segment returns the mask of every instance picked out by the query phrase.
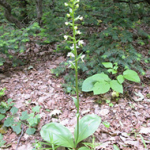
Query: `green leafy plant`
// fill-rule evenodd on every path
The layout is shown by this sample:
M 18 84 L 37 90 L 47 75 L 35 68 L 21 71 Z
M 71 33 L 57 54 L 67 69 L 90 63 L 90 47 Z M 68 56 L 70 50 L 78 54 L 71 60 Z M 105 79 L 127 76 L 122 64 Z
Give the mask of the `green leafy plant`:
M 110 126 L 110 123 L 108 122 L 103 122 L 103 125 L 107 128 L 111 127 Z
M 101 145 L 101 143 L 96 143 L 95 141 L 95 137 L 93 135 L 92 143 L 83 142 L 83 143 L 86 147 L 87 148 L 83 147 L 79 148 L 79 150 L 92 150 L 90 149 L 95 150 L 96 150 L 96 147 Z
M 67 56 L 73 59 L 68 62 L 70 68 L 74 69 L 75 70 L 75 74 L 76 92 L 77 98 L 73 98 L 74 103 L 77 109 L 76 118 L 77 116 L 77 125 L 75 126 L 74 135 L 74 139 L 72 134 L 69 130 L 69 129 L 62 125 L 58 123 L 49 123 L 43 126 L 40 132 L 43 139 L 50 144 L 51 144 L 53 150 L 54 150 L 59 146 L 66 147 L 77 150 L 78 143 L 85 139 L 94 133 L 97 129 L 101 121 L 100 117 L 94 114 L 89 115 L 85 116 L 80 120 L 79 119 L 80 115 L 79 110 L 79 97 L 78 78 L 78 62 L 80 58 L 83 62 L 84 55 L 80 54 L 78 56 L 77 49 L 78 47 L 82 47 L 83 43 L 84 44 L 83 40 L 78 40 L 77 41 L 76 36 L 81 34 L 80 30 L 78 30 L 78 24 L 75 22 L 83 19 L 83 17 L 81 16 L 77 16 L 76 18 L 75 13 L 76 11 L 79 7 L 79 0 L 71 0 L 67 3 L 65 3 L 65 6 L 69 6 L 69 14 L 68 12 L 67 16 L 69 19 L 69 21 L 64 23 L 68 26 L 71 26 L 72 32 L 73 30 L 72 36 L 68 35 L 64 35 L 65 40 L 69 39 L 68 43 L 72 44 L 70 48 L 72 52 L 69 52 Z M 87 149 L 87 147 L 82 147 L 84 148 L 79 148 L 82 149 Z
M 0 29 L 0 37 L 1 35 L 0 42 L 0 53 L 4 55 L 0 56 L 0 66 L 2 66 L 4 62 L 8 59 L 10 60 L 13 62 L 13 66 L 15 66 L 19 63 L 23 63 L 17 59 L 14 54 L 17 53 L 21 53 L 25 51 L 26 49 L 26 48 L 25 44 L 30 41 L 30 37 L 32 36 L 36 36 L 36 31 L 40 30 L 40 28 L 37 22 L 34 23 L 29 26 L 30 27 L 20 29 L 16 29 L 12 26 L 8 25 L 9 26 L 1 26 Z M 6 59 L 3 58 L 8 58 Z M 5 56 L 7 57 L 4 57 Z
M 7 142 L 3 140 L 3 136 L 4 135 L 0 134 L 0 147 L 1 147 Z
M 114 96 L 118 97 L 118 93 L 123 93 L 123 85 L 122 85 L 125 80 L 126 79 L 130 81 L 136 82 L 139 83 L 140 81 L 140 79 L 138 75 L 135 71 L 128 69 L 124 71 L 122 75 L 118 75 L 116 78 L 116 80 L 112 79 L 110 79 L 108 75 L 103 72 L 99 74 L 96 74 L 84 80 L 82 87 L 82 91 L 87 92 L 93 91 L 95 95 L 107 93 L 110 89 L 111 88 L 114 92 L 112 96 Z M 118 67 L 116 63 L 114 67 L 113 68 L 113 64 L 109 62 L 106 62 L 102 64 L 109 70 L 107 71 L 113 73 L 111 74 L 116 74 L 117 72 Z
M 7 127 L 11 127 L 15 133 L 16 132 L 17 134 L 21 133 L 21 127 L 23 123 L 25 125 L 29 127 L 27 128 L 26 133 L 30 135 L 31 135 L 35 133 L 36 129 L 35 127 L 37 126 L 40 121 L 40 116 L 39 114 L 35 115 L 35 113 L 39 113 L 39 111 L 40 107 L 38 106 L 33 107 L 32 109 L 32 113 L 28 114 L 27 111 L 22 112 L 21 117 L 20 115 L 19 120 L 14 119 L 17 117 L 15 115 L 17 114 L 18 110 L 19 109 L 13 106 L 10 110 L 11 114 L 11 115 L 8 116 L 4 122 L 4 126 Z
M 140 134 L 141 139 L 143 144 L 145 148 L 146 150 L 147 148 L 146 143 L 142 135 Z
M 11 102 L 14 101 L 12 99 L 8 99 L 7 102 L 2 101 L 0 104 L 0 120 L 3 120 L 6 116 L 5 115 L 8 110 L 10 110 L 10 108 L 15 104 Z M 4 92 L 4 91 L 3 90 L 3 92 Z
M 113 149 L 116 150 L 120 150 L 118 146 L 114 144 L 113 145 Z
M 109 104 L 110 107 L 113 107 L 114 105 L 114 104 L 110 102 L 112 101 L 108 99 L 107 101 L 106 99 L 106 103 Z
M 6 88 L 2 88 L 4 89 L 0 90 L 0 97 L 4 96 L 5 94 L 5 92 Z

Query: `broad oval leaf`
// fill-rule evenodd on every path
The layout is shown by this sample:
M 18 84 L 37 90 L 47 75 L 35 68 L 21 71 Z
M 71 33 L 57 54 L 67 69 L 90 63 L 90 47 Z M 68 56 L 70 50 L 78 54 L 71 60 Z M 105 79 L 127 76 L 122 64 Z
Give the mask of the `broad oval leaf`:
M 110 83 L 110 87 L 115 91 L 121 93 L 123 93 L 123 88 L 122 84 L 121 84 L 116 80 L 112 80 Z
M 123 74 L 124 78 L 130 81 L 136 82 L 139 83 L 140 81 L 140 79 L 138 75 L 135 71 L 131 70 L 127 70 L 123 72 Z
M 92 150 L 87 147 L 82 147 L 77 150 Z
M 89 115 L 85 116 L 79 121 L 79 136 L 77 140 L 77 125 L 76 125 L 74 133 L 75 141 L 76 141 L 75 143 L 77 144 L 81 141 L 85 139 L 91 135 L 96 131 L 100 124 L 101 120 L 102 119 L 98 116 L 94 114 Z
M 94 81 L 92 77 L 93 76 L 89 77 L 83 81 L 82 87 L 82 91 L 87 92 L 93 91 L 92 90 L 94 85 Z
M 92 90 L 93 88 L 95 83 L 99 81 L 105 81 L 103 80 L 108 81 L 112 80 L 107 76 L 109 75 L 102 73 L 100 74 L 96 74 L 92 76 L 87 78 L 88 79 L 85 79 L 82 85 L 82 91 L 87 92 L 94 91 Z
M 94 95 L 102 94 L 107 93 L 110 89 L 110 84 L 108 82 L 104 81 L 99 81 L 101 82 L 96 82 L 94 85 L 93 89 Z
M 117 80 L 121 85 L 124 81 L 124 79 L 123 75 L 119 75 L 118 77 L 117 75 Z
M 103 64 L 105 68 L 113 68 L 113 64 L 110 62 L 105 62 L 101 63 Z
M 69 130 L 64 126 L 58 123 L 49 123 L 45 125 L 44 125 L 41 130 L 40 133 L 43 139 L 49 143 L 60 146 L 65 147 L 75 148 L 74 147 L 74 145 L 73 136 Z

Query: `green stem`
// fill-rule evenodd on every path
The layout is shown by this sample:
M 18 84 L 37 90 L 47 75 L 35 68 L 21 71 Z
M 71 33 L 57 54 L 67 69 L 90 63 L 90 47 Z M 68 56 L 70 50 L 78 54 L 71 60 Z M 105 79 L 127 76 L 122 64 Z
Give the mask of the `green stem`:
M 54 144 L 52 144 L 52 149 L 55 150 Z
M 78 80 L 78 62 L 77 58 L 78 56 L 77 52 L 76 43 L 77 43 L 75 35 L 76 35 L 75 32 L 75 26 L 74 15 L 75 9 L 73 5 L 72 10 L 72 21 L 73 27 L 72 25 L 73 29 L 73 39 L 74 47 L 75 61 L 75 76 L 76 88 L 77 102 L 77 135 L 75 143 L 76 142 L 75 144 L 77 145 L 77 141 L 79 136 L 79 95 Z

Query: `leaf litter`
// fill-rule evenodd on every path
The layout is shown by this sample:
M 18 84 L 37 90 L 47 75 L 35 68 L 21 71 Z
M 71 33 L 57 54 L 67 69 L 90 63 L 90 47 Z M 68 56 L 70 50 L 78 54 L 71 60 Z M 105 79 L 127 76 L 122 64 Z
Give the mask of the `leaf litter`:
M 76 123 L 76 110 L 71 96 L 64 93 L 61 83 L 64 83 L 63 76 L 57 78 L 51 73 L 50 69 L 55 68 L 59 64 L 66 59 L 59 55 L 51 59 L 38 62 L 27 65 L 22 69 L 12 70 L 14 69 L 9 69 L 8 72 L 9 76 L 5 75 L 1 79 L 0 89 L 6 87 L 6 94 L 7 98 L 12 98 L 16 104 L 15 105 L 19 110 L 18 114 L 26 110 L 29 112 L 31 112 L 33 106 L 41 106 L 40 112 L 42 117 L 37 129 L 37 132 L 33 135 L 28 135 L 24 133 L 20 140 L 18 147 L 18 150 L 32 150 L 33 146 L 32 144 L 37 140 L 41 141 L 42 139 L 39 132 L 42 126 L 50 122 L 59 122 L 69 128 L 72 134 Z M 134 96 L 133 100 L 128 98 L 125 94 L 118 102 L 112 101 L 114 107 L 110 107 L 103 98 L 103 96 L 92 96 L 92 94 L 86 94 L 80 95 L 80 106 L 81 118 L 86 114 L 90 114 L 94 113 L 98 115 L 102 118 L 102 122 L 107 122 L 111 125 L 107 129 L 102 123 L 95 134 L 96 142 L 101 143 L 97 148 L 97 150 L 113 150 L 113 144 L 117 145 L 120 149 L 125 150 L 144 150 L 145 148 L 141 136 L 142 136 L 145 142 L 148 150 L 150 147 L 150 99 L 145 96 L 150 92 L 150 86 L 145 84 L 144 88 L 134 88 L 133 84 L 133 91 L 138 94 Z M 15 150 L 17 146 L 17 141 L 20 135 L 16 135 L 9 127 L 7 134 L 4 134 L 4 139 L 9 147 L 4 149 L 8 150 Z M 103 99 L 101 104 L 97 103 L 100 99 Z M 90 142 L 88 137 L 86 141 Z M 38 49 L 33 49 L 36 51 Z

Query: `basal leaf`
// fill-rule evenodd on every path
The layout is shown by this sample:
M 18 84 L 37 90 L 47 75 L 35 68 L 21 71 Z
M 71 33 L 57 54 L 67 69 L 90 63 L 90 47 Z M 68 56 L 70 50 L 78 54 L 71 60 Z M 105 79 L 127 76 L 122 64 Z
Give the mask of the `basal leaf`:
M 82 147 L 77 150 L 92 150 L 87 147 Z
M 51 123 L 44 125 L 42 128 L 40 133 L 43 139 L 49 143 L 54 144 L 60 146 L 74 148 L 74 145 L 73 136 L 69 130 L 64 126 L 58 123 Z
M 123 93 L 123 88 L 122 84 L 121 84 L 116 80 L 112 80 L 110 83 L 110 87 L 115 91 L 121 93 Z
M 96 82 L 94 85 L 93 89 L 94 95 L 103 94 L 109 91 L 110 89 L 110 84 L 108 82 L 104 81 L 99 81 L 101 82 Z
M 94 114 L 89 115 L 85 116 L 80 120 L 79 125 L 79 136 L 77 140 L 77 124 L 75 128 L 74 135 L 76 143 L 77 144 L 81 141 L 85 139 L 91 135 L 96 131 L 100 124 L 101 120 L 102 119 L 98 116 Z
M 139 83 L 140 81 L 140 79 L 138 75 L 135 71 L 131 70 L 127 70 L 123 72 L 123 74 L 124 78 L 130 81 L 136 82 Z

